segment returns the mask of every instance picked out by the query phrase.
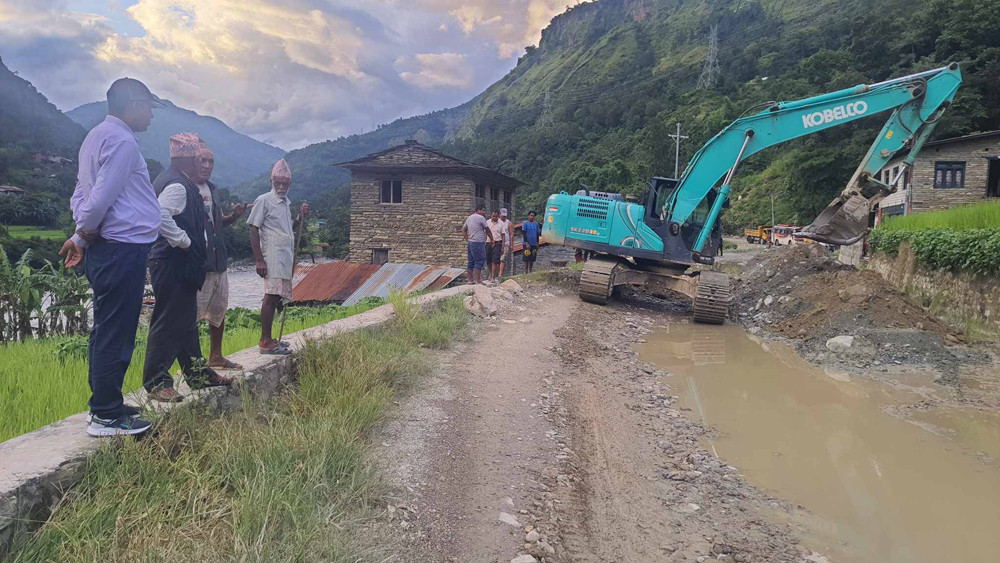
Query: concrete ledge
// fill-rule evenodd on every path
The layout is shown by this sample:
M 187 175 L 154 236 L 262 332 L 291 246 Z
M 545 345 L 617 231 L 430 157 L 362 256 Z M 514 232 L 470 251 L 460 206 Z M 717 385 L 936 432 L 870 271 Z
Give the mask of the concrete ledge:
M 87 413 L 82 412 L 0 444 L 0 559 L 5 557 L 15 540 L 41 526 L 66 493 L 78 484 L 84 473 L 88 457 L 97 451 L 106 440 L 93 438 L 85 433 Z M 264 356 L 254 348 L 249 348 L 229 356 L 244 367 L 239 387 L 265 397 L 271 396 L 290 381 L 294 373 L 294 360 L 292 356 Z M 307 342 L 382 324 L 394 317 L 392 305 L 387 304 L 363 313 L 291 334 L 285 336 L 294 351 L 300 351 Z M 202 403 L 219 410 L 239 408 L 241 401 L 241 389 L 235 388 L 215 388 L 194 392 L 189 389 L 181 389 L 188 398 L 182 403 L 170 405 L 148 404 L 142 390 L 127 395 L 126 400 L 130 404 L 155 407 L 157 411 L 165 413 L 175 408 Z M 460 286 L 412 298 L 409 302 L 422 306 L 455 296 L 488 290 L 482 286 Z

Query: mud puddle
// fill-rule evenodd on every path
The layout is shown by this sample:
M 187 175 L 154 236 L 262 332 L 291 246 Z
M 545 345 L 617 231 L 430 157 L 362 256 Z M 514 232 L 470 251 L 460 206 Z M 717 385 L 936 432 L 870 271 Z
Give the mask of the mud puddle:
M 917 413 L 910 422 L 890 415 L 886 411 L 917 398 L 917 394 L 869 381 L 828 374 L 807 364 L 789 347 L 756 339 L 737 326 L 709 326 L 678 322 L 649 335 L 638 348 L 642 359 L 673 373 L 667 379 L 685 407 L 718 431 L 710 444 L 719 457 L 740 468 L 751 483 L 806 509 L 786 522 L 798 530 L 806 544 L 836 561 L 932 562 L 949 561 L 995 561 L 1000 554 L 1000 471 L 992 456 L 1000 449 L 998 418 L 991 413 L 962 409 L 937 408 Z

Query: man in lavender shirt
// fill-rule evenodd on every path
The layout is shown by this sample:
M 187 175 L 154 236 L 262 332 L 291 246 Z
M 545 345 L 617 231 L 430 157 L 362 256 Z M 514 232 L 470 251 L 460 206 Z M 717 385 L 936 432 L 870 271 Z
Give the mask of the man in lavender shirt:
M 157 239 L 160 226 L 160 207 L 134 134 L 150 127 L 153 107 L 162 107 L 162 102 L 140 81 L 123 77 L 113 83 L 107 93 L 109 116 L 89 132 L 80 149 L 78 179 L 71 202 L 77 232 L 61 247 L 60 254 L 66 256 L 66 267 L 74 267 L 83 260 L 86 275 L 93 290 L 94 321 L 89 344 L 90 421 L 86 432 L 93 436 L 139 434 L 149 429 L 151 423 L 138 417 L 138 410 L 123 403 L 122 388 L 125 373 L 131 361 L 146 277 L 146 263 L 151 244 Z

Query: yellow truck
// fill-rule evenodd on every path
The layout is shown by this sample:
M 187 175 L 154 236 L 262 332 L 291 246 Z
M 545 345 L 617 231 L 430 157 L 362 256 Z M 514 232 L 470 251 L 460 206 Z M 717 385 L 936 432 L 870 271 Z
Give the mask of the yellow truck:
M 748 243 L 753 244 L 770 244 L 772 228 L 764 226 L 759 226 L 753 229 L 749 228 L 745 228 L 745 237 Z

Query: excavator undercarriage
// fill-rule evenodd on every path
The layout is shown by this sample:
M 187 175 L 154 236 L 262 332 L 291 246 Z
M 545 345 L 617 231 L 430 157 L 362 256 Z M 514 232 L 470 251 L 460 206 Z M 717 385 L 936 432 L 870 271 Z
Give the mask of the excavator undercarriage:
M 644 288 L 647 292 L 662 297 L 687 299 L 691 301 L 693 315 L 696 322 L 711 324 L 723 324 L 728 314 L 731 298 L 731 283 L 728 275 L 718 272 L 706 270 L 685 273 L 684 268 L 674 268 L 655 265 L 634 264 L 622 258 L 610 255 L 598 255 L 587 261 L 579 283 L 579 297 L 586 301 L 603 305 L 607 303 L 616 288 L 627 285 Z

